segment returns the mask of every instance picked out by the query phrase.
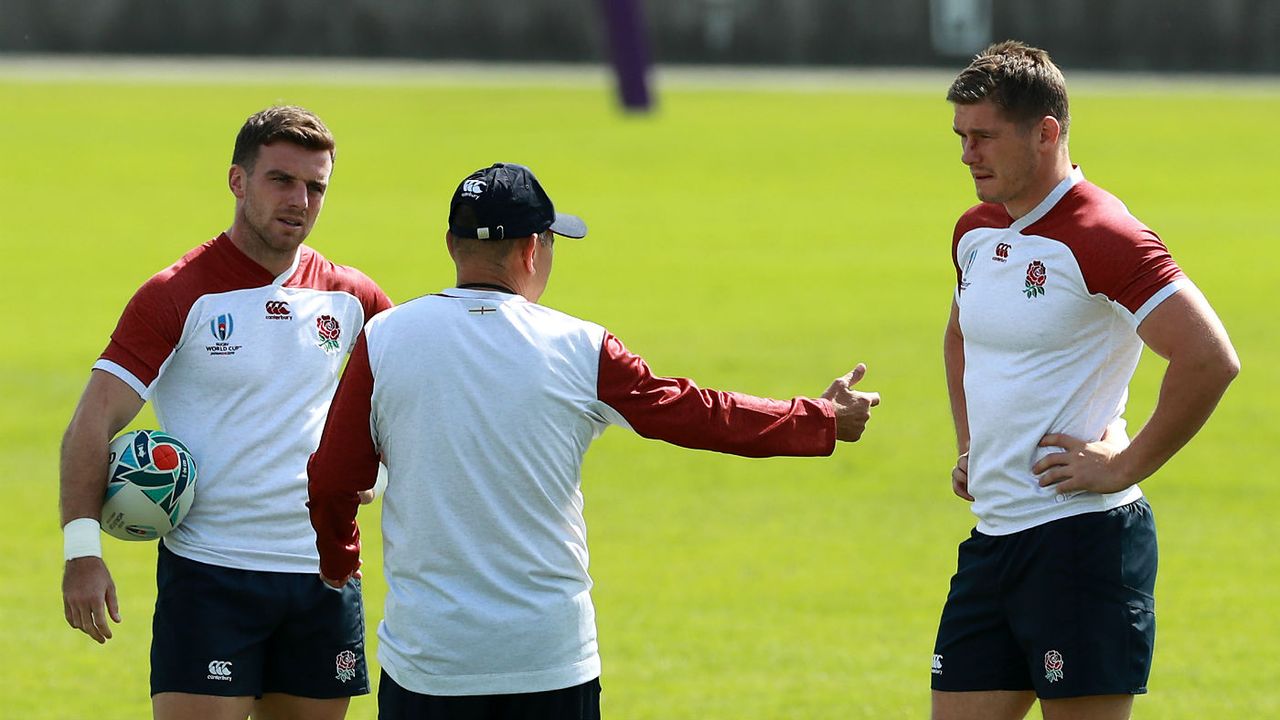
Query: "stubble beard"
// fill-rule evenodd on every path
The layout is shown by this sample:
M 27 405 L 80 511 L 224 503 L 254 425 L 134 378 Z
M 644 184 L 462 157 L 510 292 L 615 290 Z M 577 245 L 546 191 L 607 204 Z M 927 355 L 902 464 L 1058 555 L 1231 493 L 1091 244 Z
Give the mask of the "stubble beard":
M 257 241 L 258 245 L 264 253 L 275 255 L 292 255 L 303 242 L 309 233 L 305 222 L 298 235 L 292 237 L 283 235 L 273 232 L 274 218 L 270 212 L 262 219 L 256 217 L 255 206 L 247 202 L 244 206 L 244 218 L 246 226 Z
M 992 190 L 987 192 L 988 197 L 983 197 L 983 191 L 978 189 L 978 199 L 984 202 L 997 202 L 1002 205 L 1018 199 L 1030 190 L 1039 171 L 1039 159 L 1033 146 L 1028 146 L 1015 164 L 1012 163 L 996 177 L 1000 180 Z
M 1028 190 L 1036 173 L 1036 158 L 1034 152 L 1029 152 L 1021 158 L 1021 162 L 1016 166 L 999 173 L 996 177 L 999 181 L 996 187 L 985 192 L 975 185 L 975 190 L 978 198 L 983 202 L 1005 204 L 1018 198 Z

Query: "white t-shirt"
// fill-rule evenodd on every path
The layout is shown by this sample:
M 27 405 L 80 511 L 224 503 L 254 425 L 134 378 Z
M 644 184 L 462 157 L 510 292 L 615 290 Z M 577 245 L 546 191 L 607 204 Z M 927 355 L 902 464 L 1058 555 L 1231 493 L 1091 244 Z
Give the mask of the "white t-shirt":
M 611 424 L 684 446 L 751 456 L 830 454 L 836 439 L 831 403 L 801 398 L 785 401 L 700 389 L 689 380 L 654 377 L 645 363 L 601 327 L 499 291 L 452 289 L 405 303 L 372 319 L 352 353 L 320 445 L 310 464 L 312 512 L 325 576 L 340 579 L 357 568 L 356 491 L 373 485 L 380 454 L 390 473 L 381 516 L 388 591 L 385 619 L 379 628 L 378 661 L 396 682 L 410 691 L 437 696 L 540 692 L 578 685 L 600 675 L 581 487 L 582 458 L 592 440 Z
M 162 540 L 174 553 L 196 561 L 240 569 L 289 572 L 316 572 L 318 559 L 306 506 L 306 461 L 317 444 L 343 362 L 366 319 L 391 305 L 383 292 L 358 270 L 333 264 L 305 245 L 300 248 L 293 267 L 276 277 L 241 252 L 225 234 L 198 247 L 145 283 L 128 303 L 107 347 L 93 367 L 117 376 L 153 405 L 161 427 L 190 448 L 198 470 L 195 500 L 183 523 Z
M 1014 221 L 1000 204 L 985 203 L 968 210 L 956 225 L 953 247 L 958 283 L 955 295 L 964 342 L 964 386 L 970 434 L 969 485 L 979 532 L 1001 536 L 1077 514 L 1111 509 L 1142 497 L 1137 485 L 1107 496 L 1084 492 L 1061 494 L 1052 488 L 1041 488 L 1031 470 L 1035 461 L 1060 449 L 1036 447 L 1046 433 L 1063 433 L 1089 441 L 1098 440 L 1107 428 L 1123 437 L 1127 389 L 1143 347 L 1135 329 L 1153 308 L 1189 283 L 1157 235 L 1132 216 L 1117 198 L 1085 181 L 1078 167 L 1031 212 Z

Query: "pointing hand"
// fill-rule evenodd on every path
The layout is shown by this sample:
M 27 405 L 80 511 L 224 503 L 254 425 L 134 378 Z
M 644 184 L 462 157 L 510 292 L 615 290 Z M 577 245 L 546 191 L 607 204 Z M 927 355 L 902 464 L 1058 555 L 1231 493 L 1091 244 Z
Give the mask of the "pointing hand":
M 880 404 L 880 393 L 855 391 L 853 387 L 866 375 L 866 365 L 859 363 L 854 369 L 844 376 L 836 379 L 820 397 L 833 401 L 835 407 L 836 425 L 836 436 L 839 441 L 853 442 L 860 439 L 870 418 L 870 409 Z

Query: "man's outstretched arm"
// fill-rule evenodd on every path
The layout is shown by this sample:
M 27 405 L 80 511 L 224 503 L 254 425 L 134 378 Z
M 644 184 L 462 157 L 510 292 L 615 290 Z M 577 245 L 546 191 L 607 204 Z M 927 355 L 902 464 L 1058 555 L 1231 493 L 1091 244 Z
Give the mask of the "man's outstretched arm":
M 858 391 L 852 388 L 866 373 L 862 365 L 832 383 L 820 398 L 799 397 L 781 400 L 700 388 L 690 379 L 655 376 L 642 358 L 628 351 L 616 337 L 606 334 L 601 351 L 597 393 L 600 400 L 615 410 L 640 435 L 689 448 L 710 450 L 749 457 L 829 455 L 838 441 L 855 441 L 860 438 L 870 417 L 870 409 L 880 403 L 879 393 Z

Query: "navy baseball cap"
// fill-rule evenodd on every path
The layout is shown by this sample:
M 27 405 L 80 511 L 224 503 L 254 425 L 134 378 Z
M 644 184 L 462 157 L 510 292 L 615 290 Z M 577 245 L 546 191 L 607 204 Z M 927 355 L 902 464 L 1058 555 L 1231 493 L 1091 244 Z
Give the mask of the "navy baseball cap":
M 519 164 L 496 163 L 491 166 L 471 173 L 456 189 L 451 202 L 449 217 L 449 230 L 455 236 L 485 240 L 523 237 L 549 230 L 564 237 L 583 238 L 588 230 L 580 217 L 556 212 L 552 202 L 530 169 Z

